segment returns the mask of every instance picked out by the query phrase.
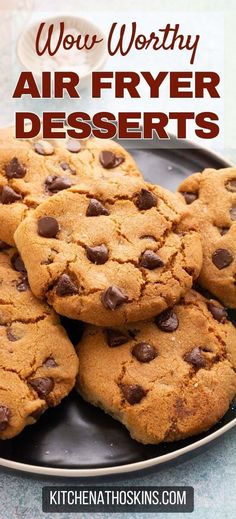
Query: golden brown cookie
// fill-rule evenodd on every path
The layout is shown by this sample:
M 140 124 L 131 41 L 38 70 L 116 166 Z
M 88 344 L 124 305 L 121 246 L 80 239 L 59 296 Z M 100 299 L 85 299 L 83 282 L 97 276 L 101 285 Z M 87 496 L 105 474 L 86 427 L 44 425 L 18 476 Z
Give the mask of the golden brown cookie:
M 101 408 L 125 425 L 134 439 L 145 444 L 155 444 L 166 441 L 174 441 L 198 434 L 208 429 L 221 419 L 228 409 L 230 404 L 236 393 L 236 329 L 227 319 L 226 311 L 218 302 L 205 299 L 194 291 L 189 291 L 177 305 L 150 321 L 134 323 L 118 329 L 104 329 L 87 325 L 82 339 L 77 348 L 80 362 L 80 370 L 76 388 L 86 400 Z
M 58 313 L 98 325 L 119 325 L 126 322 L 148 318 L 161 312 L 182 297 L 198 275 L 201 267 L 202 253 L 199 235 L 194 232 L 179 234 L 177 227 L 181 219 L 182 204 L 178 202 L 177 196 L 157 186 L 153 186 L 138 179 L 129 178 L 121 180 L 104 180 L 88 182 L 69 189 L 50 198 L 42 204 L 22 222 L 15 234 L 15 240 L 26 266 L 32 291 L 38 298 L 46 298 Z
M 187 178 L 179 187 L 182 199 L 186 204 L 186 216 L 183 221 L 183 229 L 194 229 L 201 233 L 203 248 L 203 264 L 199 279 L 199 283 L 222 301 L 227 306 L 236 308 L 236 168 L 226 168 L 219 170 L 207 169 L 200 173 L 194 174 Z
M 57 139 L 49 141 L 40 139 L 28 140 L 16 140 L 13 136 L 13 129 L 2 129 L 0 133 L 0 220 L 6 223 L 0 230 L 0 239 L 12 245 L 14 244 L 13 236 L 17 227 L 29 211 L 33 209 L 50 196 L 84 180 L 88 177 L 105 178 L 114 175 L 118 178 L 127 175 L 142 177 L 134 161 L 128 152 L 115 142 L 96 139 L 89 139 L 84 142 L 70 139 L 66 141 Z
M 22 261 L 18 253 L 12 249 L 8 250 L 6 244 L 0 241 L 0 282 L 1 286 L 0 307 L 0 439 L 6 439 L 16 436 L 27 424 L 33 424 L 48 407 L 57 405 L 70 391 L 74 385 L 78 369 L 78 361 L 75 351 L 59 321 L 55 313 L 45 304 L 37 300 L 32 294 L 28 286 L 26 272 Z

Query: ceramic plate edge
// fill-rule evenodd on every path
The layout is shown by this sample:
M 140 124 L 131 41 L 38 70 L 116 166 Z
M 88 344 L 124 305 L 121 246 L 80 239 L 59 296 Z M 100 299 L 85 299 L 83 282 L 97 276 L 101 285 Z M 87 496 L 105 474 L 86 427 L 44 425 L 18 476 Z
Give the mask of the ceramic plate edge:
M 65 469 L 49 467 L 36 466 L 13 461 L 0 458 L 0 466 L 7 468 L 25 472 L 33 474 L 66 477 L 89 477 L 122 474 L 142 470 L 176 459 L 185 454 L 199 448 L 216 439 L 228 431 L 236 425 L 236 417 L 233 420 L 218 430 L 204 438 L 193 443 L 187 446 L 167 454 L 146 460 L 134 463 L 113 467 L 109 467 L 89 469 Z

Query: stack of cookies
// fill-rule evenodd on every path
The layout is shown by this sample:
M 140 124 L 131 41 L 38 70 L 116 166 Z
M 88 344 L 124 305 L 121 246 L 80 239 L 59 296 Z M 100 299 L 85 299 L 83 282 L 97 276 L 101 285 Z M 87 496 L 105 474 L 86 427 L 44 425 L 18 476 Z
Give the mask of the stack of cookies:
M 186 179 L 175 195 L 159 186 L 146 183 L 131 156 L 115 142 L 92 139 L 82 143 L 78 141 L 15 141 L 9 130 L 0 135 L 0 190 L 1 194 L 0 263 L 1 281 L 0 318 L 2 341 L 0 351 L 0 439 L 10 438 L 17 434 L 28 424 L 34 423 L 48 406 L 57 405 L 75 385 L 85 400 L 101 408 L 125 425 L 133 438 L 142 443 L 156 443 L 184 438 L 207 430 L 224 415 L 236 393 L 236 332 L 222 303 L 236 309 L 236 169 L 230 168 L 221 171 L 205 170 Z M 57 314 L 86 323 L 82 338 L 75 351 L 59 321 Z M 217 300 L 202 295 L 191 287 L 197 282 L 216 296 Z

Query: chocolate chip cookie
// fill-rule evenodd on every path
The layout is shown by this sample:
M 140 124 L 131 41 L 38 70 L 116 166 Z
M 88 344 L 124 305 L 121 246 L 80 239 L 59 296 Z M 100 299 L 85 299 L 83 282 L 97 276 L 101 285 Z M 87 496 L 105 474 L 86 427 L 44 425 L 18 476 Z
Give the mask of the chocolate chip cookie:
M 236 330 L 228 320 L 226 310 L 215 300 L 207 300 L 191 289 L 178 304 L 150 321 L 128 324 L 124 327 L 103 329 L 91 325 L 86 327 L 83 337 L 77 349 L 80 362 L 80 369 L 77 385 L 78 390 L 86 400 L 101 408 L 125 425 L 134 439 L 145 444 L 156 444 L 160 442 L 174 441 L 198 434 L 208 429 L 221 419 L 228 409 L 230 404 L 236 393 Z
M 118 178 L 127 175 L 142 177 L 133 159 L 120 145 L 111 141 L 102 141 L 98 139 L 89 139 L 84 142 L 70 139 L 66 141 L 57 139 L 52 141 L 48 141 L 40 139 L 30 140 L 16 140 L 13 136 L 13 129 L 0 130 L 0 219 L 6 223 L 0 228 L 0 239 L 12 245 L 14 244 L 13 236 L 17 227 L 27 214 L 31 210 L 38 206 L 42 201 L 56 193 L 66 189 L 92 176 L 98 178 L 114 175 Z
M 181 220 L 182 205 L 176 196 L 160 187 L 148 184 L 141 180 L 127 177 L 120 180 L 87 181 L 49 198 L 24 220 L 15 233 L 15 240 L 26 265 L 32 290 L 37 297 L 46 299 L 58 313 L 68 317 L 99 325 L 118 325 L 130 321 L 143 320 L 159 313 L 180 299 L 198 275 L 201 267 L 202 253 L 199 235 L 194 232 L 178 233 L 178 225 Z
M 182 200 L 184 200 L 186 205 L 186 216 L 183 222 L 183 229 L 194 229 L 201 233 L 203 248 L 203 264 L 199 280 L 200 284 L 221 300 L 227 306 L 236 308 L 236 168 L 227 168 L 219 170 L 207 169 L 200 173 L 192 175 L 185 180 L 179 187 Z
M 57 405 L 67 395 L 74 385 L 78 369 L 78 361 L 75 351 L 59 321 L 55 313 L 45 304 L 37 300 L 32 294 L 29 287 L 25 268 L 22 260 L 15 250 L 8 247 L 6 243 L 0 242 L 0 283 L 1 287 L 0 308 L 0 439 L 6 439 L 16 436 L 27 424 L 33 424 L 48 407 Z

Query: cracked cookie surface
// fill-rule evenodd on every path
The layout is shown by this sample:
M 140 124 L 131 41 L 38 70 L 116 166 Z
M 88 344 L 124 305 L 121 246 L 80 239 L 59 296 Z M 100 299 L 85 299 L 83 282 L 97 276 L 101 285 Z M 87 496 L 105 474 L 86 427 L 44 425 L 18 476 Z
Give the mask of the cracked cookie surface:
M 6 223 L 0 230 L 0 239 L 14 246 L 13 236 L 17 227 L 31 209 L 32 210 L 48 197 L 75 184 L 79 183 L 88 177 L 105 178 L 114 175 L 118 178 L 128 175 L 142 177 L 135 162 L 129 153 L 121 145 L 109 140 L 105 141 L 93 138 L 83 141 L 68 139 L 67 141 L 56 139 L 48 141 L 39 138 L 23 140 L 14 139 L 12 128 L 0 130 L 0 219 Z
M 184 229 L 194 229 L 201 233 L 203 248 L 203 264 L 199 279 L 199 283 L 217 297 L 227 306 L 236 308 L 236 168 L 226 168 L 219 170 L 207 169 L 200 173 L 193 174 L 181 183 L 179 190 L 182 199 L 186 204 L 186 215 L 182 223 Z
M 208 429 L 221 419 L 228 409 L 236 393 L 236 330 L 228 320 L 226 310 L 215 300 L 207 300 L 192 289 L 183 299 L 170 310 L 149 321 L 129 324 L 121 328 L 103 328 L 87 325 L 82 339 L 77 348 L 80 364 L 80 370 L 77 382 L 77 388 L 85 400 L 101 408 L 125 425 L 134 439 L 145 444 L 155 444 L 166 441 L 174 441 L 198 434 Z
M 35 423 L 38 418 L 48 407 L 57 405 L 70 391 L 74 385 L 78 369 L 78 361 L 75 351 L 59 321 L 58 317 L 48 305 L 37 300 L 33 295 L 28 285 L 24 265 L 17 252 L 13 249 L 7 248 L 6 244 L 0 241 L 0 284 L 1 288 L 0 301 L 0 422 L 0 439 L 7 439 L 18 435 L 26 425 Z
M 40 298 L 46 298 L 58 313 L 68 317 L 99 325 L 118 325 L 122 323 L 148 318 L 161 312 L 181 298 L 198 275 L 201 267 L 202 253 L 199 235 L 195 232 L 179 233 L 177 227 L 181 219 L 182 204 L 178 200 L 177 196 L 157 186 L 152 186 L 139 179 L 127 178 L 121 181 L 113 179 L 108 182 L 104 180 L 86 182 L 62 192 L 49 199 L 38 207 L 18 228 L 15 234 L 15 239 L 27 269 L 30 285 L 35 295 Z

